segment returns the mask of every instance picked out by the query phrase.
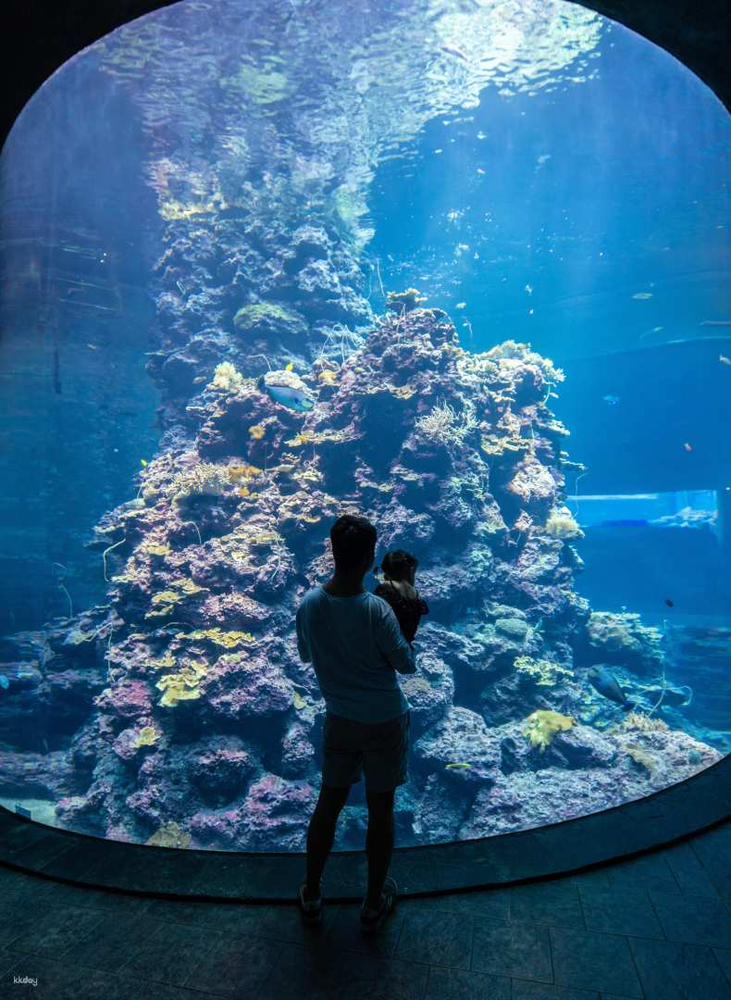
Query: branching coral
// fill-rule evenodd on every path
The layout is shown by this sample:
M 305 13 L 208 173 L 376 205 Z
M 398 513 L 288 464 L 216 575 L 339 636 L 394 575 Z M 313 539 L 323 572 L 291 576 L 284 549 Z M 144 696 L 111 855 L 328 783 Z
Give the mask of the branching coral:
M 670 727 L 660 718 L 653 719 L 646 715 L 636 712 L 629 712 L 618 727 L 623 731 L 638 731 L 642 732 L 667 731 Z
M 573 678 L 574 674 L 572 670 L 549 660 L 535 660 L 527 656 L 521 656 L 516 658 L 514 665 L 517 671 L 535 679 L 537 684 L 541 686 L 552 686 L 563 677 Z
M 245 383 L 245 379 L 232 363 L 228 362 L 222 362 L 215 368 L 214 377 L 210 384 L 214 388 L 220 389 L 228 391 L 242 389 Z
M 177 502 L 189 496 L 219 496 L 224 495 L 230 491 L 231 483 L 226 467 L 204 462 L 197 465 L 193 468 L 180 473 L 176 476 L 173 482 L 174 491 L 174 500 Z
M 527 717 L 521 728 L 522 734 L 528 738 L 533 746 L 538 746 L 542 753 L 552 741 L 557 732 L 567 730 L 576 724 L 573 718 L 551 710 L 537 710 Z
M 580 537 L 584 537 L 584 534 L 575 520 L 571 515 L 567 508 L 552 510 L 546 522 L 545 527 L 546 533 L 556 538 L 563 539 Z
M 434 406 L 430 412 L 417 419 L 414 425 L 417 432 L 423 436 L 445 446 L 458 445 L 477 427 L 477 422 L 472 411 L 467 409 L 458 414 L 449 403 L 444 402 Z

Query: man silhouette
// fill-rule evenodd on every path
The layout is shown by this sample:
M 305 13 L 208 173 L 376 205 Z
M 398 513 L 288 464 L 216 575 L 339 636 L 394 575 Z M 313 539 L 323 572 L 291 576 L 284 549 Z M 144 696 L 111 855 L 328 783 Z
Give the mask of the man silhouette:
M 415 674 L 415 654 L 412 644 L 405 640 L 392 610 L 386 602 L 363 588 L 363 579 L 374 563 L 377 531 L 366 518 L 344 515 L 332 527 L 330 535 L 335 571 L 329 582 L 307 592 L 297 612 L 298 651 L 303 662 L 312 662 L 327 709 L 323 732 L 323 777 L 320 795 L 307 832 L 307 876 L 298 893 L 303 917 L 309 922 L 321 921 L 321 876 L 334 839 L 337 820 L 353 784 L 365 773 L 368 820 L 366 847 L 368 862 L 368 891 L 360 912 L 363 931 L 379 930 L 394 904 L 398 886 L 387 874 L 394 846 L 393 810 L 396 787 L 406 782 L 410 723 L 409 705 L 399 687 L 395 673 Z

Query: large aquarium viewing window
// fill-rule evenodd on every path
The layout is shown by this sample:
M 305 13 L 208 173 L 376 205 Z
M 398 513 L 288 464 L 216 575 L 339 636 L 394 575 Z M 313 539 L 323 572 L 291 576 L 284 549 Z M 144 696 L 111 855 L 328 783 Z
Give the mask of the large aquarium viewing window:
M 550 824 L 635 800 L 695 775 L 731 750 L 731 249 L 729 245 L 729 114 L 708 88 L 670 54 L 590 10 L 561 0 L 335 0 L 190 0 L 142 16 L 80 52 L 47 80 L 17 119 L 0 157 L 0 804 L 40 822 L 112 840 L 214 850 L 301 852 L 322 779 L 324 701 L 313 666 L 299 659 L 294 617 L 304 595 L 332 575 L 329 529 L 342 513 L 366 515 L 378 529 L 376 561 L 396 547 L 417 557 L 416 586 L 429 607 L 416 635 L 417 673 L 397 677 L 411 713 L 408 779 L 395 796 L 396 843 L 403 847 L 467 840 Z M 363 780 L 354 785 L 338 826 L 335 850 L 361 850 L 367 818 Z

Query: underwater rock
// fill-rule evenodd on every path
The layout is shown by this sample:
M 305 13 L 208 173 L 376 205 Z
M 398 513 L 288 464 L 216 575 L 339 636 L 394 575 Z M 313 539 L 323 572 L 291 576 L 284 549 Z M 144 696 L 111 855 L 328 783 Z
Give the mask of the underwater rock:
M 641 676 L 657 674 L 664 658 L 661 647 L 662 635 L 658 629 L 642 625 L 639 615 L 630 613 L 592 612 L 576 644 L 577 662 L 589 666 L 598 663 L 623 665 Z
M 434 843 L 447 842 L 458 839 L 460 829 L 469 815 L 478 784 L 464 784 L 456 789 L 449 778 L 438 772 L 434 772 L 429 775 L 413 809 L 412 829 L 417 843 Z
M 197 848 L 301 851 L 321 778 L 318 761 L 325 705 L 309 668 L 298 661 L 293 618 L 306 588 L 326 580 L 332 568 L 327 530 L 338 514 L 367 512 L 379 529 L 379 550 L 395 546 L 413 550 L 420 561 L 418 584 L 432 611 L 417 635 L 418 674 L 400 679 L 413 715 L 410 779 L 397 796 L 395 820 L 406 844 L 499 832 L 622 801 L 709 759 L 709 748 L 671 733 L 598 732 L 582 722 L 584 689 L 571 670 L 601 660 L 657 677 L 658 643 L 636 616 L 594 616 L 574 588 L 573 530 L 553 526 L 566 487 L 547 390 L 562 377 L 550 361 L 511 341 L 479 356 L 463 351 L 447 314 L 431 308 L 391 311 L 365 335 L 330 325 L 319 358 L 307 365 L 307 335 L 297 373 L 279 341 L 285 317 L 243 310 L 236 325 L 223 318 L 197 326 L 175 295 L 177 316 L 166 333 L 165 358 L 188 345 L 197 370 L 188 401 L 174 399 L 174 383 L 163 379 L 166 408 L 160 452 L 137 476 L 143 505 L 123 505 L 105 518 L 99 551 L 126 540 L 105 556 L 112 606 L 92 620 L 73 619 L 50 632 L 53 694 L 69 728 L 78 723 L 69 748 L 69 792 L 58 808 L 59 822 L 83 831 L 145 842 L 170 822 Z M 304 231 L 281 259 L 291 292 L 302 279 L 318 310 L 331 292 L 332 253 L 321 233 Z M 520 725 L 534 711 L 568 713 L 582 723 L 556 735 L 542 753 L 527 740 Z M 352 805 L 337 844 L 354 850 L 366 824 L 364 808 Z M 38 650 L 46 636 L 29 640 L 28 697 L 43 683 Z M 664 754 L 673 763 L 648 772 L 647 760 Z M 263 350 L 252 337 L 266 331 L 273 339 Z M 280 396 L 285 391 L 301 395 L 300 408 Z M 541 800 L 539 782 L 559 802 Z M 296 295 L 287 303 L 308 316 Z
M 428 732 L 413 743 L 414 766 L 423 771 L 434 771 L 444 775 L 443 781 L 484 785 L 498 780 L 501 759 L 499 739 L 488 728 L 480 715 L 466 708 L 453 706 L 448 711 L 445 717 L 432 726 Z M 469 763 L 469 767 L 447 771 L 447 765 Z
M 590 727 L 578 725 L 557 733 L 543 752 L 537 747 L 533 746 L 521 731 L 521 723 L 511 723 L 501 728 L 502 771 L 507 774 L 519 771 L 559 767 L 568 769 L 606 767 L 611 765 L 617 758 L 618 750 L 615 743 Z
M 255 754 L 242 740 L 234 736 L 214 736 L 200 741 L 188 756 L 186 766 L 188 779 L 195 785 L 204 801 L 214 805 L 227 804 L 235 799 L 246 782 L 256 772 L 257 764 Z
M 27 752 L 17 753 L 0 749 L 0 795 L 7 797 L 14 796 L 47 798 L 54 799 L 68 794 L 75 789 L 75 777 L 73 763 L 68 757 L 65 751 L 54 751 L 43 754 Z

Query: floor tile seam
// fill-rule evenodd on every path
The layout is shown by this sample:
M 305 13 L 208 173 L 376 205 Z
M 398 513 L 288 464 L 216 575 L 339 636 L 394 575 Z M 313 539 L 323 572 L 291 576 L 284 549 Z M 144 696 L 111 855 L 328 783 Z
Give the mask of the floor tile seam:
M 729 993 L 731 996 L 731 974 L 727 973 L 716 954 L 716 948 L 718 947 L 718 950 L 724 950 L 721 946 L 710 946 L 710 950 L 712 954 L 714 963 L 720 972 L 722 981 L 727 981 L 729 985 Z
M 606 937 L 621 937 L 625 942 L 626 951 L 630 958 L 632 968 L 641 991 L 641 997 L 636 1000 L 643 1000 L 646 995 L 645 990 L 640 977 L 634 954 L 631 947 L 628 935 L 613 935 L 607 934 Z M 608 991 L 598 990 L 599 995 Z M 657 939 L 642 939 L 645 940 L 659 940 Z M 570 988 L 567 983 L 567 988 Z

